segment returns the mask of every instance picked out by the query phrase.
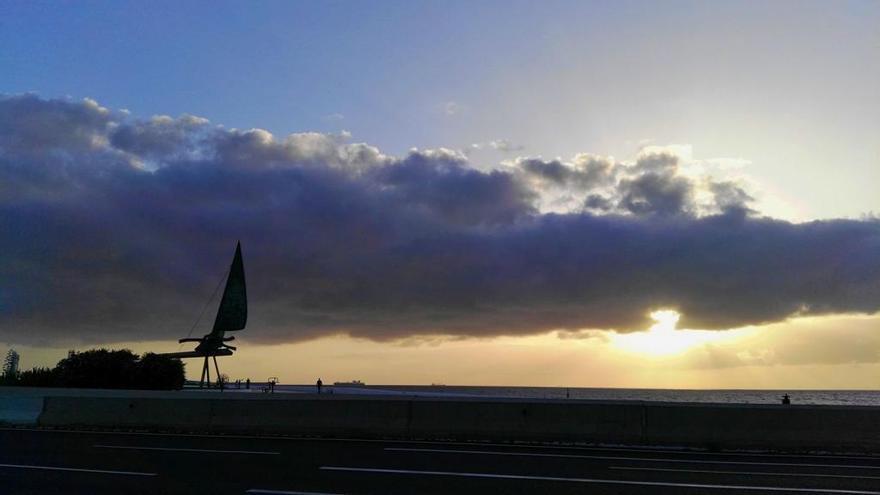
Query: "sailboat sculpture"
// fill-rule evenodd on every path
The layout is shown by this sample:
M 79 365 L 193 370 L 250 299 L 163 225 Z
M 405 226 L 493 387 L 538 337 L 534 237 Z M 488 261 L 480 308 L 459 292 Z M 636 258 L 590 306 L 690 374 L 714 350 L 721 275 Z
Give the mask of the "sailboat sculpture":
M 225 287 L 212 330 L 210 333 L 200 338 L 185 338 L 179 339 L 179 343 L 192 342 L 199 342 L 193 351 L 169 353 L 163 355 L 175 358 L 204 358 L 199 387 L 204 387 L 207 377 L 207 386 L 211 385 L 209 358 L 213 359 L 217 379 L 219 384 L 220 374 L 216 356 L 231 356 L 236 348 L 225 343 L 235 339 L 234 336 L 225 337 L 225 332 L 237 331 L 245 328 L 247 317 L 247 303 L 245 279 L 240 242 L 236 246 L 235 253 L 228 274 Z

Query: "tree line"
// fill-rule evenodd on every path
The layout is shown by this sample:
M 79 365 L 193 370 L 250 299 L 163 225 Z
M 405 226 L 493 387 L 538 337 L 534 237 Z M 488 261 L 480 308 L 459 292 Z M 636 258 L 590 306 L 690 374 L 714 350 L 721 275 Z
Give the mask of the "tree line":
M 170 390 L 183 388 L 185 380 L 184 364 L 180 360 L 150 353 L 139 356 L 128 349 L 110 350 L 102 348 L 70 353 L 67 357 L 59 361 L 54 368 L 38 367 L 19 372 L 7 373 L 0 377 L 0 384 L 17 386 L 122 389 Z

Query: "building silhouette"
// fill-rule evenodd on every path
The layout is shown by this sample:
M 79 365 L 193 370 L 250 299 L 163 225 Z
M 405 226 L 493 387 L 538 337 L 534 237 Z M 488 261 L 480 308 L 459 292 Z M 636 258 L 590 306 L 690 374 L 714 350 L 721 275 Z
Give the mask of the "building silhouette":
M 3 376 L 17 376 L 19 370 L 20 354 L 13 349 L 10 349 L 7 353 L 4 362 L 2 372 Z

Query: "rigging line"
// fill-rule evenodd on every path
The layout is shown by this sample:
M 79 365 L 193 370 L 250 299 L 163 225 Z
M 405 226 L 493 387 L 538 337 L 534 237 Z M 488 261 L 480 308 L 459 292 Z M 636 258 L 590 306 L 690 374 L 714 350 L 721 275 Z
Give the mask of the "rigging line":
M 202 309 L 197 318 L 195 322 L 190 329 L 186 337 L 189 338 L 196 327 L 200 321 L 208 307 L 215 298 L 220 287 L 227 278 L 231 270 L 231 265 L 230 267 L 220 280 L 214 290 L 211 296 Z M 178 350 L 182 347 L 182 343 L 179 343 Z

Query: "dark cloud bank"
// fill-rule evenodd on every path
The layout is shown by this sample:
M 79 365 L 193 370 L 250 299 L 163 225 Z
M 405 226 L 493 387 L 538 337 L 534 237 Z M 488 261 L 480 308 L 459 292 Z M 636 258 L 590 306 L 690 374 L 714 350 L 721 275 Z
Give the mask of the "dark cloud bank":
M 880 221 L 833 220 L 796 224 L 760 216 L 749 208 L 750 196 L 735 183 L 688 178 L 680 172 L 677 156 L 660 152 L 644 154 L 633 164 L 582 154 L 567 162 L 523 157 L 494 172 L 477 171 L 461 153 L 446 150 L 414 151 L 403 157 L 389 157 L 369 145 L 349 143 L 347 135 L 297 134 L 280 139 L 264 131 L 225 129 L 193 116 L 140 120 L 103 108 L 93 101 L 47 100 L 29 95 L 0 98 L 0 342 L 29 343 L 171 339 L 184 335 L 223 274 L 237 239 L 243 243 L 251 304 L 248 338 L 266 341 L 294 341 L 338 332 L 380 340 L 423 334 L 478 336 L 529 334 L 555 329 L 645 329 L 649 310 L 674 307 L 683 314 L 681 327 L 720 329 L 781 320 L 793 315 L 877 311 L 880 306 Z M 540 213 L 541 198 L 556 193 L 576 198 L 580 206 L 564 214 Z

